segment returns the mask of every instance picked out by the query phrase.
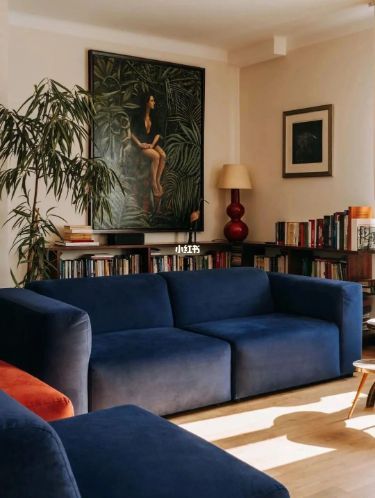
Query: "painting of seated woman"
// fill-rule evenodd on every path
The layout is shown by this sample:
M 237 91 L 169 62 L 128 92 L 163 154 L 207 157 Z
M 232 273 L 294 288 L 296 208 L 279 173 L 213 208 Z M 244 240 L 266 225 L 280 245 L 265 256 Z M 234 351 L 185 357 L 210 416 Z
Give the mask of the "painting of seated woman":
M 120 178 L 122 187 L 113 191 L 109 200 L 112 210 L 112 217 L 99 222 L 93 214 L 91 221 L 95 230 L 105 232 L 135 229 L 146 231 L 185 231 L 189 229 L 191 213 L 200 208 L 203 196 L 203 130 L 204 96 L 204 69 L 195 67 L 93 51 L 89 51 L 90 90 L 94 97 L 96 113 L 92 128 L 92 156 L 103 158 Z M 201 215 L 198 230 L 203 230 L 203 216 Z

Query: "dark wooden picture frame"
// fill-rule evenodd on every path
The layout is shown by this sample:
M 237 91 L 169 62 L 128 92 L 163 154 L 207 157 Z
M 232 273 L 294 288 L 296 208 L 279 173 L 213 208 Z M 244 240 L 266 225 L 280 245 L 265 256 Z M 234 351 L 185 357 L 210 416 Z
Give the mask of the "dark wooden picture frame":
M 332 176 L 332 145 L 333 123 L 333 104 L 292 110 L 283 112 L 283 165 L 282 176 L 286 178 L 305 177 Z
M 200 217 L 195 226 L 198 231 L 203 230 L 203 207 L 204 113 L 205 69 L 203 68 L 129 56 L 89 50 L 89 88 L 93 95 L 96 108 L 96 116 L 92 125 L 90 153 L 92 157 L 102 157 L 118 175 L 125 192 L 125 197 L 119 188 L 114 190 L 109 200 L 112 208 L 112 220 L 105 218 L 101 223 L 90 214 L 90 222 L 96 232 L 108 233 L 132 231 L 187 231 L 191 225 L 190 216 L 193 211 L 200 210 Z

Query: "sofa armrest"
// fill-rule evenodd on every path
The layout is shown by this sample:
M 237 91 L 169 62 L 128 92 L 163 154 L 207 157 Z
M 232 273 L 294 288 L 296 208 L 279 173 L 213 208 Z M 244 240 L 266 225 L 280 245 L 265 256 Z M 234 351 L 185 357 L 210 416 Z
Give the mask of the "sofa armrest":
M 353 361 L 361 358 L 362 340 L 362 317 L 363 313 L 362 296 L 362 288 L 360 284 L 349 282 L 275 273 L 269 273 L 270 284 L 276 312 L 298 314 L 328 321 L 333 322 L 340 328 L 340 370 L 342 375 L 351 374 L 353 370 Z
M 0 390 L 0 490 L 1 497 L 8 498 L 81 498 L 73 473 L 64 448 L 59 437 L 51 425 L 46 422 Z
M 88 405 L 88 366 L 91 350 L 91 327 L 89 318 L 86 312 L 75 307 L 25 289 L 0 289 L 0 358 L 13 364 L 38 377 L 43 381 L 67 395 L 72 401 L 76 414 L 87 413 Z

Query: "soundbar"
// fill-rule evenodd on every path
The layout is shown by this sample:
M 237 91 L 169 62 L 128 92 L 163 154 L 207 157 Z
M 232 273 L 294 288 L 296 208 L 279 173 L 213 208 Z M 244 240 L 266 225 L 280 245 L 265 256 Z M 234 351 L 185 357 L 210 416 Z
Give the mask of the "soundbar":
M 108 245 L 143 245 L 145 237 L 144 238 L 144 233 L 140 232 L 136 232 L 132 233 L 124 233 L 108 234 L 107 241 Z

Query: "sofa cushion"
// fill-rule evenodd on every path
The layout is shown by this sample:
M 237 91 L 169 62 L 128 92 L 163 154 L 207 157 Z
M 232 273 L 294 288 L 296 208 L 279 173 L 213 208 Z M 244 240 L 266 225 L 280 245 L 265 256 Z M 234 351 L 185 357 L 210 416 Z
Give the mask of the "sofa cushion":
M 2 391 L 0 393 L 0 496 L 6 498 L 80 498 L 80 494 L 64 449 L 59 438 L 53 428 L 39 417 L 21 405 Z
M 98 336 L 94 339 L 89 370 L 90 385 L 89 398 L 90 409 L 95 410 L 125 403 L 134 403 L 160 414 L 172 413 L 230 400 L 231 396 L 230 385 L 230 369 L 231 357 L 229 344 L 223 341 L 190 332 L 172 328 L 158 328 L 117 332 Z
M 264 271 L 246 267 L 240 268 L 209 270 L 205 270 L 197 272 L 169 272 L 160 274 L 168 283 L 176 326 L 181 327 L 192 323 L 203 322 L 267 313 L 273 311 L 273 305 L 268 277 Z
M 173 326 L 173 320 L 166 282 L 159 275 L 145 274 L 136 275 L 56 280 L 37 281 L 29 284 L 28 288 L 34 291 L 70 304 L 86 311 L 90 318 L 93 334 L 117 330 Z
M 176 426 L 137 407 L 131 406 L 124 406 L 52 423 L 64 444 L 83 498 L 218 498 L 288 498 L 289 494 L 282 485 L 265 474 L 236 459 L 222 450 Z
M 235 398 L 239 398 L 269 392 L 337 377 L 340 375 L 340 361 L 339 330 L 336 324 L 322 320 L 302 316 L 277 313 L 194 324 L 189 329 L 212 337 L 216 337 L 227 341 L 231 344 L 233 361 L 232 379 Z
M 69 417 L 74 415 L 73 406 L 69 398 L 55 389 L 33 376 L 3 361 L 0 361 L 0 389 L 5 392 L 45 420 L 49 421 Z

